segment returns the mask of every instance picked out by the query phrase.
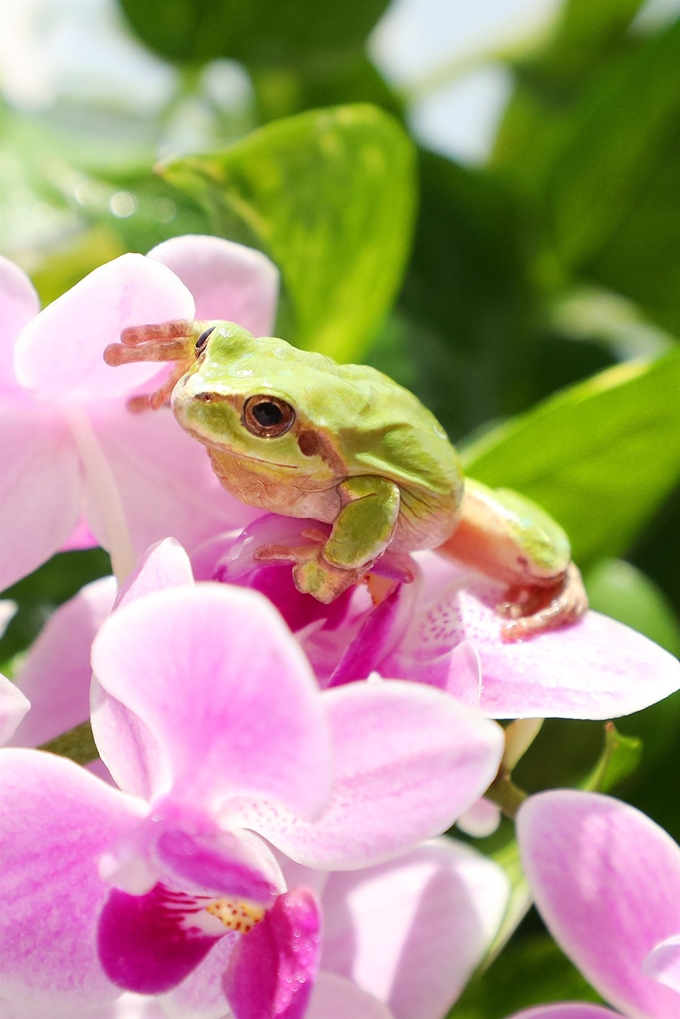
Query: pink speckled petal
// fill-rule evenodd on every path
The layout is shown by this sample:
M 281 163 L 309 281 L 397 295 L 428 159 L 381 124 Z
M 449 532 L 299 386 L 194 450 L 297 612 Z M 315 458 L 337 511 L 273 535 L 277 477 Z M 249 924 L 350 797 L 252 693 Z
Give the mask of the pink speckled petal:
M 111 576 L 89 583 L 75 596 L 54 612 L 29 651 L 16 676 L 17 684 L 31 702 L 32 709 L 18 728 L 10 743 L 15 746 L 38 746 L 88 719 L 91 675 L 90 648 L 97 631 L 111 610 L 116 593 L 116 582 Z
M 0 389 L 17 389 L 18 384 L 14 371 L 14 346 L 19 333 L 38 313 L 40 309 L 39 298 L 28 276 L 14 263 L 0 255 Z
M 503 918 L 510 887 L 503 871 L 487 858 L 460 843 L 444 838 L 424 845 L 390 863 L 356 872 L 331 874 L 323 896 L 325 928 L 322 969 L 345 976 L 388 1005 L 396 1019 L 440 1019 L 457 999 L 475 966 L 481 961 Z
M 279 275 L 275 265 L 261 252 L 215 236 L 186 235 L 168 240 L 151 249 L 147 257 L 161 262 L 172 270 L 192 293 L 195 301 L 195 318 L 207 320 L 226 320 L 234 322 L 258 336 L 271 336 L 275 321 L 278 293 Z
M 0 673 L 0 746 L 4 745 L 11 737 L 30 708 L 30 703 L 16 685 Z
M 556 790 L 529 797 L 518 813 L 517 828 L 523 866 L 539 909 L 554 938 L 597 990 L 625 1014 L 652 1019 L 666 1019 L 679 1012 L 678 994 L 644 975 L 642 967 L 647 956 L 663 940 L 680 932 L 680 848 L 660 827 L 633 807 L 607 796 L 573 790 Z
M 231 795 L 263 796 L 309 818 L 322 810 L 328 800 L 331 778 L 330 737 L 314 676 L 298 645 L 276 611 L 258 593 L 225 585 L 207 583 L 162 590 L 119 608 L 104 624 L 93 646 L 92 664 L 99 683 L 109 695 L 122 703 L 148 730 L 158 748 L 154 793 L 159 795 L 174 786 L 186 800 L 214 809 Z M 103 757 L 117 781 L 125 763 L 113 731 L 104 742 L 97 736 Z
M 138 254 L 126 254 L 99 267 L 47 307 L 24 328 L 16 345 L 15 368 L 20 383 L 44 396 L 62 398 L 67 395 L 93 400 L 124 395 L 158 373 L 158 364 L 143 362 L 112 368 L 104 363 L 103 352 L 106 345 L 117 342 L 122 329 L 129 326 L 193 318 L 194 304 L 191 294 L 174 274 L 158 262 Z
M 4 748 L 0 753 L 0 802 L 2 817 L 2 839 L 0 843 L 0 894 L 4 922 L 0 926 L 0 997 L 57 1012 L 73 1013 L 114 999 L 120 992 L 106 979 L 95 953 L 96 920 L 110 889 L 98 874 L 98 860 L 109 845 L 139 823 L 140 805 L 97 779 L 69 760 L 32 750 Z
M 311 892 L 304 888 L 297 888 L 280 896 L 258 925 L 237 943 L 229 959 L 224 977 L 223 987 L 235 1019 L 303 1019 L 318 970 L 321 947 L 321 918 L 318 904 Z
M 501 619 L 493 607 L 503 599 L 504 587 L 446 561 L 433 553 L 420 553 L 417 558 L 423 573 L 413 586 L 415 605 L 407 630 L 393 651 L 374 665 L 382 674 L 415 679 L 435 684 L 468 703 L 470 699 L 469 673 L 456 668 L 450 652 L 466 639 L 473 644 L 481 660 L 482 686 L 479 707 L 486 715 L 497 718 L 558 717 L 604 719 L 634 712 L 662 699 L 680 687 L 680 661 L 638 633 L 593 611 L 577 624 L 551 631 L 521 642 L 507 643 L 500 639 Z
M 355 683 L 324 692 L 321 697 L 333 731 L 335 775 L 331 805 L 315 823 L 305 824 L 287 814 L 256 804 L 241 804 L 231 821 L 257 830 L 289 857 L 308 866 L 329 869 L 353 869 L 384 861 L 447 829 L 482 794 L 497 772 L 504 744 L 501 728 L 440 692 L 418 684 L 379 680 L 365 683 Z
M 70 432 L 59 414 L 22 393 L 4 396 L 0 409 L 0 476 L 3 482 L 0 497 L 0 518 L 2 522 L 2 541 L 0 545 L 0 589 L 6 588 L 37 568 L 59 550 L 73 531 L 80 514 L 82 488 L 77 454 Z
M 648 976 L 677 992 L 680 992 L 680 933 L 663 941 L 655 947 L 643 962 L 643 972 Z M 680 1001 L 677 1007 L 680 1011 Z
M 341 1015 L 343 1019 L 394 1019 L 393 1015 L 385 1005 L 350 981 L 334 974 L 322 971 L 318 977 L 304 1019 L 338 1019 Z

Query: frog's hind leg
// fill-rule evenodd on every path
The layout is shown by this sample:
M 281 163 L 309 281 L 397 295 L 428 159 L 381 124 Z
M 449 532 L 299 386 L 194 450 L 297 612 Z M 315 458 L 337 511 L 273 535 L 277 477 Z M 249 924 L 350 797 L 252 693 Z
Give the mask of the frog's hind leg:
M 506 594 L 506 600 L 495 608 L 500 614 L 509 618 L 501 626 L 501 636 L 504 641 L 511 642 L 524 639 L 545 631 L 578 621 L 585 613 L 588 608 L 588 600 L 579 569 L 574 564 L 570 563 L 562 580 L 552 588 L 510 588 Z

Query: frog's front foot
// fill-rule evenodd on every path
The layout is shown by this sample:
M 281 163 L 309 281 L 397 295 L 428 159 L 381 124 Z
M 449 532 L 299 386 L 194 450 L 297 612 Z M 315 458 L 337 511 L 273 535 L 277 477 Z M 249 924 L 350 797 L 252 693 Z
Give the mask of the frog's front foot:
M 514 642 L 576 621 L 584 615 L 588 608 L 588 600 L 579 570 L 572 562 L 568 567 L 563 578 L 554 587 L 512 587 L 506 593 L 506 600 L 497 607 L 497 611 L 509 619 L 501 625 L 501 637 L 508 642 Z
M 323 604 L 329 604 L 360 580 L 367 572 L 365 567 L 360 569 L 342 568 L 329 563 L 323 556 L 323 546 L 327 537 L 319 531 L 310 530 L 302 533 L 304 537 L 312 539 L 313 543 L 308 545 L 291 547 L 269 545 L 259 549 L 255 556 L 258 561 L 286 561 L 294 563 L 293 576 L 296 588 L 302 593 L 311 595 Z

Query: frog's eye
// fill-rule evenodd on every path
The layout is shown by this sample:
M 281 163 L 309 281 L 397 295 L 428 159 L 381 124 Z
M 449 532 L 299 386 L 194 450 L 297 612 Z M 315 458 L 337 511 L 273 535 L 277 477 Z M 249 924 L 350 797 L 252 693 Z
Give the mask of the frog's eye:
M 201 353 L 204 349 L 207 343 L 209 337 L 215 327 L 213 326 L 203 331 L 196 342 L 195 347 L 195 351 L 197 355 Z
M 292 406 L 286 402 L 274 396 L 268 395 L 256 395 L 247 399 L 244 404 L 242 418 L 244 425 L 252 434 L 265 438 L 278 437 L 287 432 L 295 421 L 295 412 Z

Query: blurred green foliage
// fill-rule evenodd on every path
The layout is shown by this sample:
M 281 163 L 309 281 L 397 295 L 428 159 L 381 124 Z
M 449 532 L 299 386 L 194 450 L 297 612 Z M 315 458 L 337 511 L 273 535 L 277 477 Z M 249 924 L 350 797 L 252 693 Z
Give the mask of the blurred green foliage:
M 156 113 L 128 115 L 86 99 L 45 114 L 21 112 L 0 101 L 0 205 L 4 250 L 29 270 L 47 303 L 97 265 L 127 250 L 145 251 L 163 239 L 187 232 L 211 232 L 258 246 L 278 262 L 284 285 L 278 328 L 288 339 L 345 360 L 365 359 L 417 392 L 461 445 L 469 472 L 490 484 L 516 487 L 544 505 L 569 531 L 594 607 L 642 631 L 677 655 L 680 651 L 680 201 L 680 21 L 646 29 L 638 17 L 642 0 L 566 0 L 551 31 L 505 58 L 514 85 L 488 161 L 473 168 L 416 147 L 405 126 L 409 96 L 391 89 L 367 56 L 366 41 L 387 0 L 311 3 L 306 0 L 118 0 L 132 32 L 154 53 L 177 69 L 175 93 Z M 550 719 L 518 766 L 515 780 L 529 791 L 586 781 L 598 762 L 607 782 L 680 838 L 680 694 L 619 723 L 603 765 L 601 724 Z M 475 979 L 452 1013 L 458 1019 L 495 1019 L 540 1000 L 598 1000 L 531 914 L 485 975 Z M 9 668 L 54 607 L 108 568 L 107 556 L 97 551 L 60 555 L 8 592 L 20 609 L 0 644 L 0 660 Z M 249 85 L 239 106 L 219 106 L 206 84 L 207 63 L 218 57 L 240 62 Z M 515 885 L 517 918 L 527 909 L 510 825 L 477 845 L 504 861 Z M 202 122 L 204 153 L 184 150 L 172 142 L 177 123 Z

